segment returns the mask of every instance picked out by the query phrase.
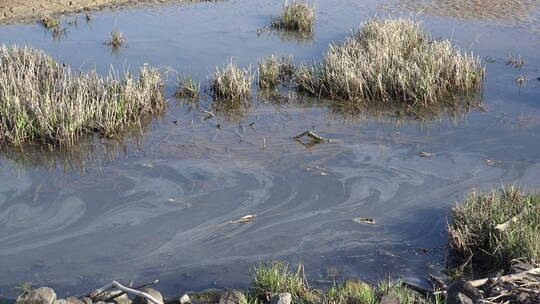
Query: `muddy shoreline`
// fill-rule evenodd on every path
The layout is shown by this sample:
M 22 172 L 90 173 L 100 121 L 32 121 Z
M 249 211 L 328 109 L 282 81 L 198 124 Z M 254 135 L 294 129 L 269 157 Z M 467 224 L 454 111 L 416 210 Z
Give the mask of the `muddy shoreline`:
M 113 10 L 146 6 L 154 6 L 168 4 L 175 4 L 196 2 L 209 1 L 214 0 L 62 0 L 50 1 L 34 0 L 20 1 L 0 0 L 0 25 L 6 25 L 20 23 L 29 23 L 38 21 L 45 16 L 51 15 L 62 16 L 84 12 L 88 12 L 106 10 Z

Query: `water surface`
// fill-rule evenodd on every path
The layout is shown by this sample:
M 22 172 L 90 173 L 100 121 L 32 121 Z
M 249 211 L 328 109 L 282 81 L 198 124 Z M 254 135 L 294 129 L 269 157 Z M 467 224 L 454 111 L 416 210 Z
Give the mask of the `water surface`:
M 445 226 L 450 207 L 473 187 L 483 188 L 515 183 L 532 188 L 539 185 L 540 127 L 538 33 L 538 6 L 532 3 L 510 12 L 460 15 L 446 10 L 449 5 L 460 11 L 456 1 L 430 1 L 429 9 L 422 10 L 412 1 L 381 1 L 318 0 L 318 17 L 312 39 L 299 39 L 273 32 L 256 33 L 281 9 L 279 1 L 233 0 L 97 13 L 91 23 L 80 22 L 57 40 L 37 24 L 0 27 L 0 38 L 3 44 L 26 44 L 45 49 L 61 61 L 83 69 L 94 67 L 105 74 L 111 65 L 124 71 L 148 63 L 191 74 L 204 82 L 216 66 L 225 66 L 231 59 L 246 67 L 269 55 L 293 55 L 296 63 L 320 58 L 329 42 L 343 39 L 354 27 L 374 16 L 414 14 L 434 36 L 450 37 L 458 46 L 493 60 L 484 61 L 487 71 L 482 107 L 447 109 L 423 119 L 396 115 L 395 111 L 363 108 L 352 112 L 304 99 L 273 103 L 265 100 L 206 120 L 199 111 L 210 107 L 211 102 L 203 99 L 199 107 L 171 99 L 168 114 L 145 125 L 143 136 L 118 142 L 82 143 L 80 149 L 63 154 L 4 152 L 0 163 L 0 297 L 15 297 L 14 285 L 26 282 L 55 287 L 60 295 L 80 294 L 113 280 L 141 282 L 160 279 L 159 287 L 167 296 L 208 287 L 246 287 L 252 266 L 260 261 L 276 259 L 305 264 L 309 279 L 315 282 L 355 276 L 371 282 L 392 273 L 419 282 L 428 274 L 442 268 L 446 252 Z M 115 54 L 102 43 L 115 27 L 128 37 L 128 45 Z M 330 143 L 314 145 L 297 143 L 292 137 L 309 129 L 334 140 Z M 519 70 L 505 64 L 506 53 L 524 56 L 526 65 Z M 229 223 L 246 214 L 257 214 L 256 220 L 248 223 Z M 356 216 L 376 219 L 374 225 L 354 223 Z M 522 75 L 529 79 L 522 88 L 514 80 Z M 169 95 L 174 90 L 174 73 L 166 87 Z M 433 153 L 431 157 L 417 156 L 422 151 Z M 489 1 L 476 1 L 480 8 Z

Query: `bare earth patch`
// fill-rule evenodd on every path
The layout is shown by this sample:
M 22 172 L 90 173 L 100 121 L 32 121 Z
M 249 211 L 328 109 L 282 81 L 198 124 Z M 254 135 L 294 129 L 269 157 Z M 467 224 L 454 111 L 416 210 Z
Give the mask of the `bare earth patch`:
M 0 24 L 27 23 L 37 21 L 48 15 L 60 15 L 73 13 L 77 13 L 83 11 L 106 10 L 146 5 L 154 5 L 168 3 L 198 2 L 195 0 L 20 0 L 16 1 L 10 0 L 0 0 Z

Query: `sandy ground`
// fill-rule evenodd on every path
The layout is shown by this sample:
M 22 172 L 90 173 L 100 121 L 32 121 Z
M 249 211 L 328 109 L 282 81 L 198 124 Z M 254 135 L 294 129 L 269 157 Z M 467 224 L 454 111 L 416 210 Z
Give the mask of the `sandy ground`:
M 194 2 L 194 0 L 0 0 L 0 24 L 24 23 L 37 21 L 47 15 L 64 15 L 86 11 L 112 9 L 144 5 L 153 5 L 165 3 Z

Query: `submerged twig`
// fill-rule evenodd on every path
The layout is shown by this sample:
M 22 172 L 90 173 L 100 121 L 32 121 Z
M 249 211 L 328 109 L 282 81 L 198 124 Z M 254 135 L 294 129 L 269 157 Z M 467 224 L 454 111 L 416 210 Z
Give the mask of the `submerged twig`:
M 134 289 L 140 289 L 148 286 L 157 284 L 160 281 L 158 280 L 154 280 L 154 281 L 146 283 L 143 284 L 135 287 L 132 288 Z M 114 299 L 119 297 L 126 293 L 125 291 L 121 291 L 123 292 L 114 295 L 104 300 L 103 302 L 110 302 Z
M 332 140 L 323 137 L 319 135 L 312 131 L 306 131 L 294 137 L 294 139 L 298 140 L 302 140 L 300 139 L 305 136 L 309 137 L 312 141 L 317 142 L 329 142 Z
M 98 292 L 94 297 L 104 292 L 113 288 L 117 288 L 125 293 L 130 293 L 147 299 L 153 303 L 156 304 L 163 304 L 163 303 L 155 298 L 151 295 L 147 293 L 123 286 L 123 285 L 115 281 L 109 283 L 95 291 L 99 291 Z
M 478 287 L 483 285 L 490 280 L 496 279 L 500 282 L 509 282 L 519 280 L 526 278 L 530 276 L 539 276 L 540 274 L 540 268 L 535 268 L 530 270 L 522 272 L 515 274 L 511 274 L 502 276 L 490 277 L 482 279 L 474 280 L 468 282 L 474 287 Z

